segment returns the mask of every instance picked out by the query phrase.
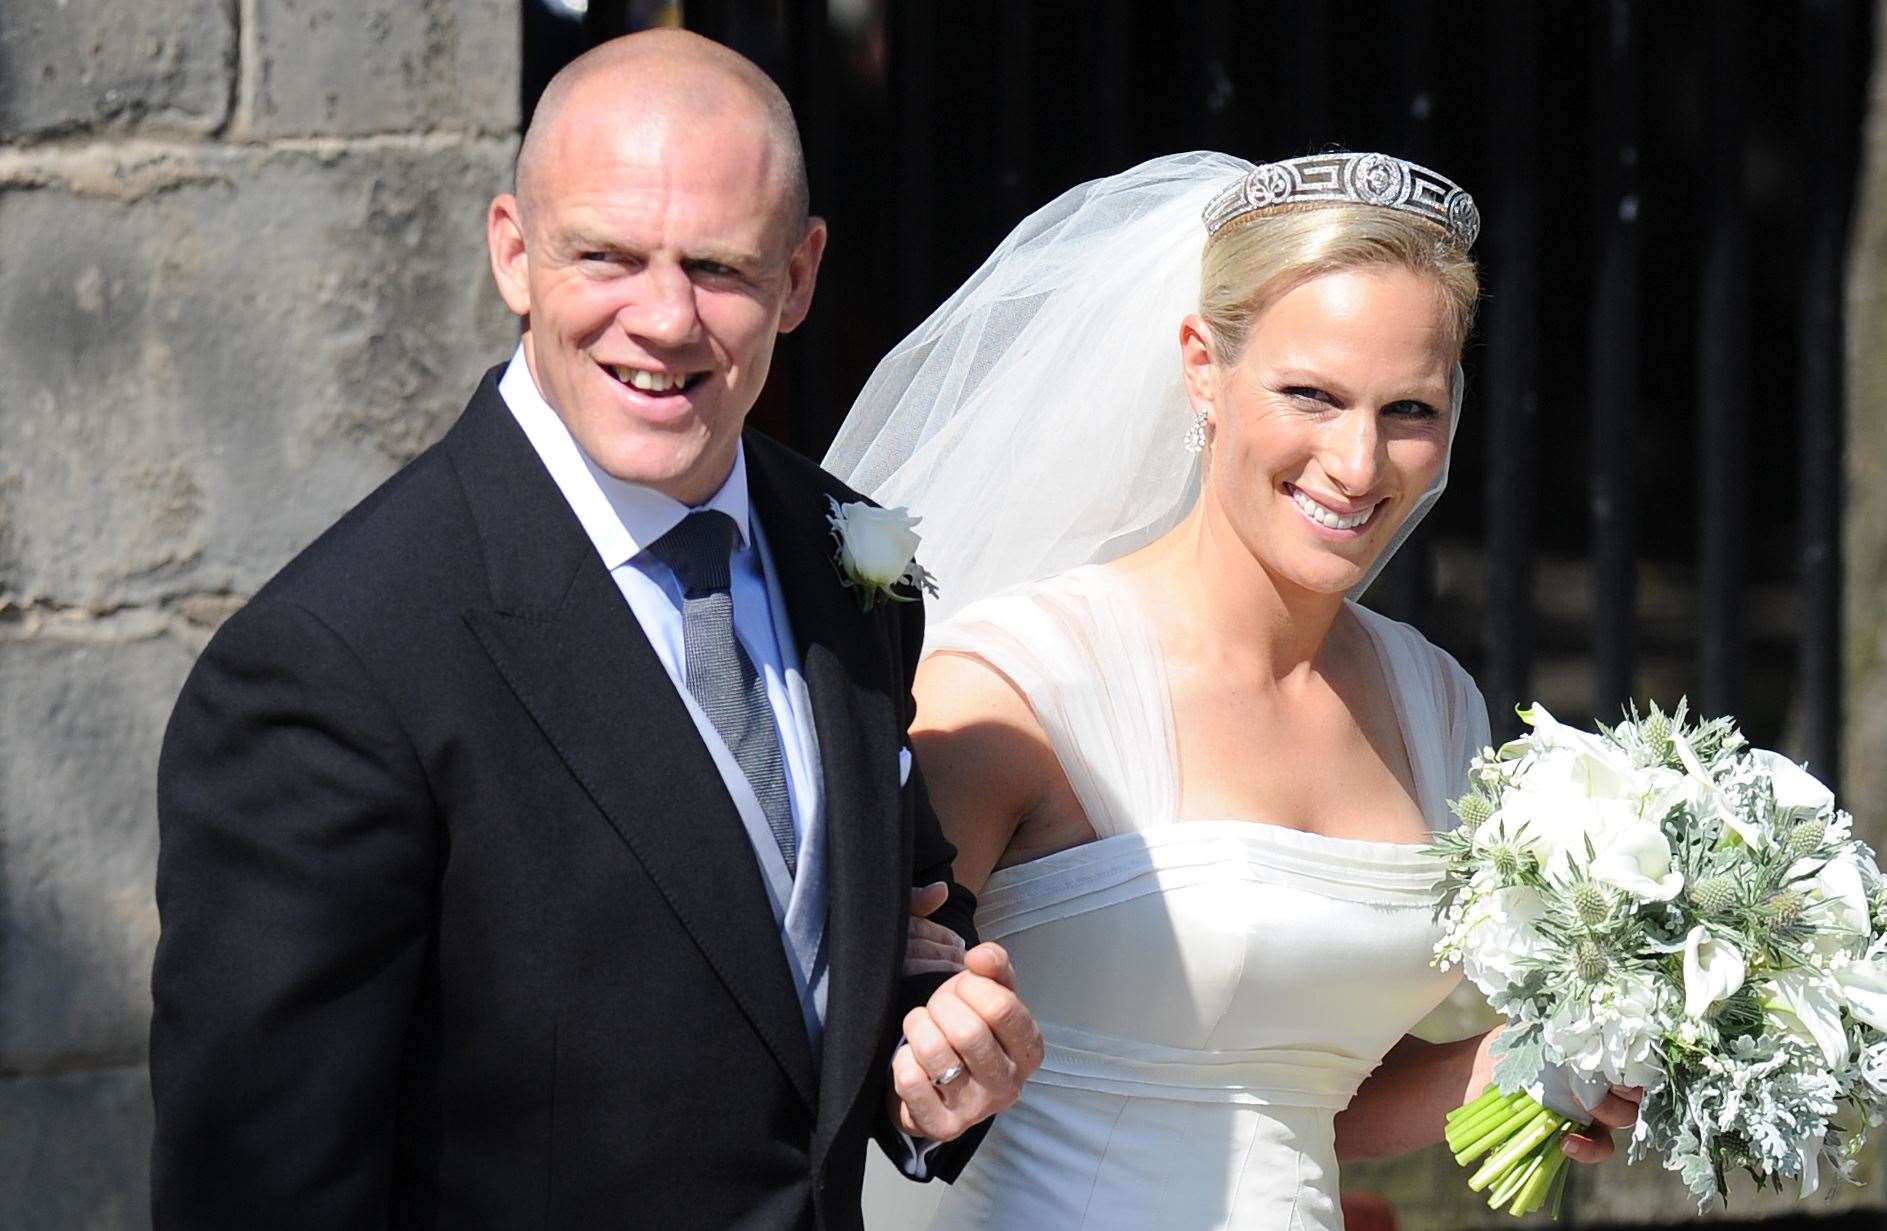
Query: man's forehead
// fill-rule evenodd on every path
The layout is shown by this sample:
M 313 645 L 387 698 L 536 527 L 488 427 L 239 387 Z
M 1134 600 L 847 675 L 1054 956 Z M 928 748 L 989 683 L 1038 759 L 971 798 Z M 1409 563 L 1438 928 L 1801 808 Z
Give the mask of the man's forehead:
M 598 191 L 575 191 L 545 200 L 540 226 L 552 240 L 587 247 L 674 251 L 689 257 L 744 263 L 764 262 L 773 252 L 778 202 L 745 204 L 714 194 L 690 193 L 678 187 L 656 184 L 634 185 L 617 182 Z

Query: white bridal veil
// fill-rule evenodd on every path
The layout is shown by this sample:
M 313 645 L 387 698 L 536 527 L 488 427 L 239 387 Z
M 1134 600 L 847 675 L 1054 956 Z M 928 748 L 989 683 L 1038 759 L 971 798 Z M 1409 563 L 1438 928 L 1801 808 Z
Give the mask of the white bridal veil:
M 1181 320 L 1198 307 L 1205 206 L 1222 188 L 1253 170 L 1250 162 L 1213 151 L 1156 157 L 1123 173 L 1076 186 L 1023 220 L 964 285 L 878 364 L 825 457 L 824 467 L 886 506 L 905 506 L 922 519 L 920 558 L 939 583 L 930 618 L 938 624 L 967 603 L 1011 586 L 1124 554 L 1177 524 L 1190 508 L 1199 480 L 1199 463 L 1183 446 L 1191 411 L 1182 385 L 1177 341 Z M 1447 463 L 1353 594 L 1360 594 L 1439 496 L 1447 477 Z M 1450 453 L 1459 416 L 1462 380 L 1456 368 L 1449 419 Z

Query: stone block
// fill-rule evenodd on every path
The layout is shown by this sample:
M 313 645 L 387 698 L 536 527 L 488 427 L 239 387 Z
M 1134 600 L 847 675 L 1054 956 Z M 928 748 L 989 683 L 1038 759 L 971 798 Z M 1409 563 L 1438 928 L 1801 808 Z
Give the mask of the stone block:
M 203 133 L 218 127 L 227 115 L 235 71 L 235 5 L 224 0 L 166 0 L 161 4 L 128 3 L 123 0 L 16 0 L 0 5 L 0 143 L 100 128 L 119 130 L 143 126 Z
M 516 4 L 495 0 L 381 0 L 363 5 L 338 0 L 259 0 L 254 11 L 254 58 L 240 111 L 244 136 L 342 135 L 435 130 L 508 133 L 518 127 L 521 36 Z
M 513 141 L 378 141 L 331 151 L 191 146 L 114 171 L 90 165 L 91 152 L 48 170 L 39 184 L 0 191 L 0 259 L 9 291 L 0 313 L 0 529 L 0 604 L 46 602 L 109 610 L 186 593 L 249 592 L 373 485 L 443 432 L 487 367 L 510 356 L 517 328 L 491 285 L 482 232 L 487 201 L 508 183 Z
M 81 632 L 0 640 L 0 808 L 0 1072 L 42 1073 L 139 1061 L 147 1051 L 150 967 L 158 929 L 153 895 L 157 834 L 153 783 L 164 723 L 194 656 L 194 645 L 149 631 L 120 642 L 107 626 L 86 625 Z
M 7 1227 L 25 1229 L 72 1229 L 76 1231 L 143 1231 L 151 1226 L 149 1176 L 152 1113 L 147 1070 L 138 1067 L 52 1077 L 0 1080 L 0 1212 Z

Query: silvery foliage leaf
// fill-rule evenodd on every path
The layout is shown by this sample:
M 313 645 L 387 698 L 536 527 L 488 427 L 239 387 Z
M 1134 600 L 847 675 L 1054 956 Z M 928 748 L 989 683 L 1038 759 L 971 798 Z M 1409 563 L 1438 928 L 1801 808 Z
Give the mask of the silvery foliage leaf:
M 1504 1093 L 1514 1093 L 1537 1078 L 1547 1066 L 1547 1057 L 1541 1030 L 1536 1022 L 1516 1029 L 1510 1028 L 1495 1040 L 1489 1053 L 1497 1059 L 1492 1079 Z

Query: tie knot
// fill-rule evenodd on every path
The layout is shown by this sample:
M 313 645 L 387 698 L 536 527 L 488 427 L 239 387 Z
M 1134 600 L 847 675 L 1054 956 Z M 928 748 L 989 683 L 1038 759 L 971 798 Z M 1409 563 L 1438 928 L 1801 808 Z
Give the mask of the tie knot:
M 682 586 L 686 598 L 727 591 L 730 583 L 730 556 L 738 534 L 738 528 L 732 517 L 718 510 L 704 510 L 691 513 L 647 549 L 672 570 Z

